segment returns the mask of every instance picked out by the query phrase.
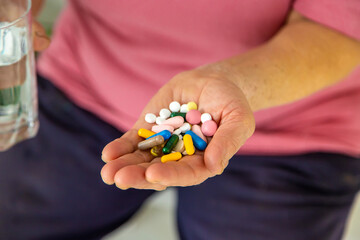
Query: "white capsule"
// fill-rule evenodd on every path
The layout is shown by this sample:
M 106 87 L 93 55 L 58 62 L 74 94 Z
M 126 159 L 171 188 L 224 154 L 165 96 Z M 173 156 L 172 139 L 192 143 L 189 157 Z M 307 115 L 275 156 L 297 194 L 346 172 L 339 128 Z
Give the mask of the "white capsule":
M 190 130 L 191 130 L 191 125 L 190 124 L 186 122 L 187 123 L 185 123 L 178 129 L 181 129 L 182 133 L 184 133 Z
M 161 125 L 166 119 L 165 119 L 161 117 L 157 117 L 156 119 L 156 123 L 157 125 Z
M 201 122 L 203 123 L 207 121 L 212 120 L 212 118 L 210 114 L 208 113 L 203 113 L 201 116 Z
M 182 132 L 183 131 L 179 128 L 175 130 L 174 130 L 173 134 L 180 135 Z
M 155 123 L 156 119 L 156 116 L 155 115 L 151 113 L 147 113 L 145 116 L 145 121 L 148 123 Z
M 182 135 L 178 135 L 180 141 L 181 139 L 182 141 L 183 137 Z
M 161 117 L 165 119 L 169 118 L 171 114 L 170 110 L 169 110 L 165 108 L 164 108 L 162 109 L 161 109 L 159 113 L 160 117 Z
M 179 112 L 181 107 L 179 102 L 175 101 L 174 101 L 170 103 L 169 108 L 171 112 Z
M 183 104 L 182 106 L 181 104 L 180 111 L 182 113 L 187 113 L 188 112 L 188 108 L 187 104 Z

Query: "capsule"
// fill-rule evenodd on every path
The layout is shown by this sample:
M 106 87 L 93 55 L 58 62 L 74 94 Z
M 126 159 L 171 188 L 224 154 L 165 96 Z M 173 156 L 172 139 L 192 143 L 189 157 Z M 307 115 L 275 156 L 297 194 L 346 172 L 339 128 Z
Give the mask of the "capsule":
M 199 150 L 203 151 L 207 147 L 207 143 L 192 131 L 190 130 L 186 132 L 185 135 L 187 134 L 191 136 L 193 141 L 194 146 Z
M 184 120 L 186 119 L 186 113 L 180 112 L 172 112 L 170 116 L 172 118 L 173 117 L 180 116 L 185 119 Z
M 185 147 L 185 151 L 186 151 L 188 155 L 193 155 L 195 153 L 195 149 L 191 135 L 187 134 L 185 134 L 185 136 L 183 138 L 184 143 Z
M 162 150 L 162 151 L 164 154 L 168 154 L 171 153 L 172 150 L 176 145 L 179 139 L 178 135 L 173 134 L 167 142 Z
M 149 139 L 156 136 L 163 136 L 164 140 L 166 140 L 170 138 L 171 136 L 171 132 L 167 130 L 164 130 L 151 136 L 146 139 Z
M 161 135 L 153 137 L 152 137 L 148 139 L 138 143 L 138 149 L 143 150 L 149 149 L 155 146 L 160 145 L 165 142 L 163 136 L 159 136 Z
M 151 156 L 158 157 L 162 156 L 162 150 L 163 146 L 162 145 L 158 145 L 153 147 L 152 146 L 150 153 L 153 155 Z
M 156 133 L 147 129 L 141 128 L 138 130 L 138 135 L 143 138 L 145 138 L 145 139 L 150 137 Z
M 176 161 L 182 158 L 182 154 L 179 152 L 176 152 L 172 153 L 165 155 L 161 157 L 161 162 L 166 163 L 164 162 L 172 161 Z
M 185 149 L 184 145 L 184 141 L 179 138 L 179 140 L 175 147 L 174 147 L 173 151 L 178 152 L 183 152 Z

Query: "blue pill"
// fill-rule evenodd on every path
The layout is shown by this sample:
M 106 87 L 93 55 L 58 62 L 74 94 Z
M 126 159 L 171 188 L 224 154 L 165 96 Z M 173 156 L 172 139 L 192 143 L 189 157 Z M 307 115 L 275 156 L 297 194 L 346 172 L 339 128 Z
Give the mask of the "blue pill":
M 145 139 L 149 139 L 151 138 L 159 135 L 163 136 L 163 137 L 165 141 L 171 137 L 171 132 L 168 130 L 164 130 L 151 136 Z
M 201 138 L 192 131 L 190 130 L 185 133 L 186 134 L 187 134 L 191 136 L 192 137 L 194 146 L 199 150 L 203 151 L 207 147 L 207 143 Z

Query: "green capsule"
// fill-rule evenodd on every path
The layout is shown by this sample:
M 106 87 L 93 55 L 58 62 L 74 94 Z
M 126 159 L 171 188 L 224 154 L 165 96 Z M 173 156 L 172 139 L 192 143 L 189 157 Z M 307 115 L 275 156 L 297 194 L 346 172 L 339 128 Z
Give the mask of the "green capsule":
M 172 112 L 170 116 L 170 118 L 178 116 L 184 117 L 182 118 L 186 119 L 186 113 L 178 112 Z
M 178 135 L 174 134 L 173 134 L 167 142 L 162 150 L 164 154 L 168 154 L 171 153 L 172 150 L 176 145 L 179 139 Z

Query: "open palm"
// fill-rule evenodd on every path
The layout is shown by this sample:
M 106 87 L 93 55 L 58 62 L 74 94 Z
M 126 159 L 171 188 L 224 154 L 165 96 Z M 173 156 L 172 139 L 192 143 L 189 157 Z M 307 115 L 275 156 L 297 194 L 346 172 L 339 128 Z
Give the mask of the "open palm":
M 175 77 L 160 89 L 144 109 L 139 119 L 132 128 L 120 138 L 109 143 L 103 150 L 102 158 L 106 163 L 101 172 L 102 180 L 108 184 L 113 184 L 122 189 L 133 188 L 162 190 L 169 186 L 189 186 L 199 184 L 208 178 L 222 173 L 229 160 L 252 134 L 254 130 L 254 119 L 249 106 L 241 90 L 232 82 L 226 78 L 208 77 L 203 72 L 194 70 L 180 74 Z M 193 101 L 197 103 L 200 111 L 210 113 L 218 124 L 218 129 L 208 145 L 204 152 L 198 150 L 193 156 L 185 156 L 178 161 L 161 163 L 159 158 L 153 157 L 149 151 L 142 151 L 137 149 L 137 145 L 142 139 L 136 134 L 139 128 L 151 129 L 151 124 L 144 122 L 145 113 L 158 113 L 160 109 L 167 108 L 171 101 L 183 103 Z

